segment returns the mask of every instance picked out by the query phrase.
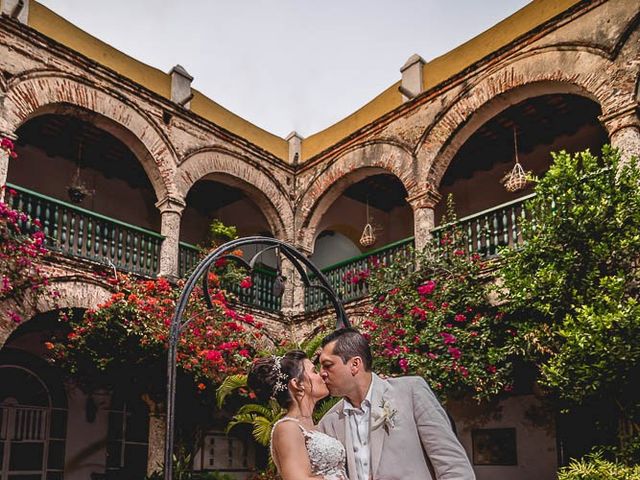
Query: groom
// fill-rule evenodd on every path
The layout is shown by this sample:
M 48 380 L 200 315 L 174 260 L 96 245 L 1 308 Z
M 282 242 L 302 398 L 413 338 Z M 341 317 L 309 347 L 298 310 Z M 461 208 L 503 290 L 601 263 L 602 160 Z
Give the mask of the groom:
M 321 374 L 331 394 L 343 397 L 320 421 L 319 428 L 325 433 L 337 438 L 345 445 L 349 478 L 353 480 L 474 480 L 475 476 L 466 454 L 453 432 L 446 413 L 424 380 L 419 377 L 406 377 L 382 379 L 371 371 L 372 357 L 368 342 L 357 330 L 349 328 L 335 331 L 323 339 L 320 357 Z

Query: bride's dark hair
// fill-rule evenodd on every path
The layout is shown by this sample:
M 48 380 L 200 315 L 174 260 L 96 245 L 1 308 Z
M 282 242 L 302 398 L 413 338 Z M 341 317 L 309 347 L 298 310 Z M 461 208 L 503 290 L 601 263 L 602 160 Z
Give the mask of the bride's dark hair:
M 250 388 L 254 391 L 259 401 L 266 402 L 271 397 L 275 398 L 279 405 L 286 409 L 290 406 L 293 400 L 288 389 L 288 384 L 291 379 L 304 380 L 304 360 L 308 358 L 304 351 L 298 350 L 293 350 L 288 352 L 282 357 L 271 356 L 258 359 L 254 362 L 248 374 L 247 383 Z M 275 388 L 280 381 L 284 387 Z M 276 358 L 279 358 L 279 368 L 276 364 Z M 282 376 L 278 376 L 281 372 Z

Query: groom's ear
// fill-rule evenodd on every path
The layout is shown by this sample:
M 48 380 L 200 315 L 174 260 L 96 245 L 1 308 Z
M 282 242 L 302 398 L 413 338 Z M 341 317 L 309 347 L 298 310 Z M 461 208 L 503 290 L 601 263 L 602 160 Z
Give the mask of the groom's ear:
M 351 358 L 348 362 L 350 371 L 352 375 L 354 375 L 358 373 L 363 367 L 362 357 L 356 356 Z

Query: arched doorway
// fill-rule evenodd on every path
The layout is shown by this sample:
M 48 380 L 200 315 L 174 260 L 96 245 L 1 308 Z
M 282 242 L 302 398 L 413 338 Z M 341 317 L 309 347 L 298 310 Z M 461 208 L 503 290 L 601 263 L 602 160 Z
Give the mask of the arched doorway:
M 0 479 L 5 480 L 20 479 L 44 479 L 63 479 L 65 455 L 65 444 L 67 424 L 67 407 L 61 384 L 53 385 L 51 377 L 47 378 L 47 367 L 42 360 L 27 353 L 5 347 L 0 354 Z

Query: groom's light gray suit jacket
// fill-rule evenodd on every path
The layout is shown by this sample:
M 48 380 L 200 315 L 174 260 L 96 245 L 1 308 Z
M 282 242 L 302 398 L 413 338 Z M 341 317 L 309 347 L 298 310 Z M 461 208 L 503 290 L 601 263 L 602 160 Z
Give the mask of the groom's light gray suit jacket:
M 453 432 L 446 413 L 425 381 L 419 377 L 401 377 L 384 380 L 373 373 L 373 382 L 371 402 L 371 425 L 370 438 L 371 460 L 371 475 L 375 480 L 474 480 L 475 476 L 466 453 Z M 347 424 L 347 415 L 344 411 L 344 400 L 335 405 L 320 421 L 319 428 L 324 432 L 340 440 L 345 446 L 347 457 L 347 466 L 351 480 L 363 480 L 355 478 L 356 468 L 350 430 Z M 397 412 L 393 416 L 393 428 L 388 421 L 378 428 L 373 428 L 377 418 L 385 418 L 382 405 Z M 428 466 L 429 461 L 435 473 L 435 478 Z

